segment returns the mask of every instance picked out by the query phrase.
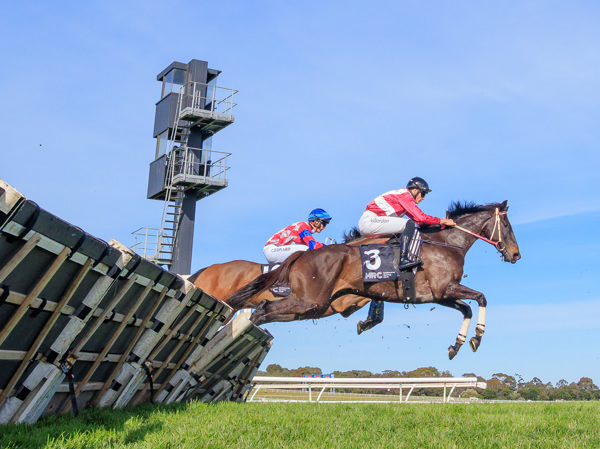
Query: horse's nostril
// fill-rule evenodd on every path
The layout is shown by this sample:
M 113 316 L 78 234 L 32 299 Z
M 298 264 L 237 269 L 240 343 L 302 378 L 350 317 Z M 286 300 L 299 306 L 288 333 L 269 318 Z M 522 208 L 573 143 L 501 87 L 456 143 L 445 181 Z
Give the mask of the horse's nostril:
M 521 257 L 520 253 L 516 252 L 518 253 L 514 253 L 513 255 L 513 259 L 515 260 L 519 260 Z

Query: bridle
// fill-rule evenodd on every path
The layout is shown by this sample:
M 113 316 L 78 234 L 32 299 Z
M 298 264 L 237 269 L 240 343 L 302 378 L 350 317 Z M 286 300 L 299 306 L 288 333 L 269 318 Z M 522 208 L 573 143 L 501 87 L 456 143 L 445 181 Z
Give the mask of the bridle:
M 475 233 L 458 225 L 452 226 L 455 228 L 469 234 L 490 244 L 496 247 L 497 250 L 501 252 L 505 252 L 506 246 L 502 239 L 501 227 L 500 218 L 501 215 L 506 215 L 507 211 L 501 212 L 496 207 L 494 217 L 494 226 L 489 239 L 481 235 Z M 496 241 L 492 240 L 496 232 L 496 228 L 498 232 L 498 240 Z

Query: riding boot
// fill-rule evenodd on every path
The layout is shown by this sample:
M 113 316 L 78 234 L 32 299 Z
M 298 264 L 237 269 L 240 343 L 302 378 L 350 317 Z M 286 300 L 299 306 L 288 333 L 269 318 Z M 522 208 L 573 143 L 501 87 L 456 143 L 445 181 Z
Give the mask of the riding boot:
M 379 322 L 373 319 L 368 319 L 364 321 L 359 321 L 357 324 L 357 334 L 359 335 L 363 332 L 372 328 L 376 326 Z
M 411 240 L 408 236 L 403 236 L 401 242 L 401 246 L 399 260 L 399 264 L 398 268 L 400 271 L 404 270 L 408 270 L 418 266 L 422 265 L 422 260 L 412 260 L 408 257 L 410 242 L 411 244 Z
M 357 324 L 357 334 L 360 335 L 361 333 L 374 327 L 383 321 L 384 313 L 384 301 L 372 300 L 370 304 L 368 315 L 366 321 L 359 321 Z

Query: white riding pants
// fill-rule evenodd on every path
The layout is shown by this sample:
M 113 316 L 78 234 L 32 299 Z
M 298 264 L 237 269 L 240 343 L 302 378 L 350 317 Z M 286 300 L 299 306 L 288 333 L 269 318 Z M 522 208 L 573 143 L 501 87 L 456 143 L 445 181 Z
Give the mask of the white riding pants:
M 305 251 L 309 249 L 308 245 L 298 244 L 292 244 L 281 246 L 272 244 L 266 245 L 263 249 L 263 253 L 265 257 L 269 263 L 282 263 L 288 257 L 292 254 L 299 251 Z
M 409 219 L 404 217 L 390 216 L 378 216 L 374 213 L 372 211 L 366 210 L 362 215 L 358 223 L 358 228 L 362 236 L 369 235 L 392 234 L 399 234 L 403 232 Z

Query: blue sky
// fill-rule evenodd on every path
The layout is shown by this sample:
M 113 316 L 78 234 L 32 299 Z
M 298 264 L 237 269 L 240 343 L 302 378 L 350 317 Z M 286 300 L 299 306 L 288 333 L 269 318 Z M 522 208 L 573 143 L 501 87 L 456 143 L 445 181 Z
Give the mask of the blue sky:
M 235 124 L 215 135 L 212 149 L 231 152 L 228 188 L 198 203 L 193 268 L 236 259 L 263 261 L 261 248 L 268 237 L 291 222 L 302 220 L 315 206 L 327 209 L 335 218 L 319 239 L 340 237 L 356 223 L 367 202 L 382 192 L 403 186 L 412 175 L 425 177 L 434 191 L 421 206 L 429 214 L 442 216 L 451 201 L 510 202 L 509 214 L 524 258 L 515 265 L 503 264 L 493 249 L 481 241 L 468 253 L 465 284 L 485 293 L 488 300 L 486 335 L 477 354 L 465 347 L 453 361 L 447 360 L 446 347 L 453 343 L 461 321 L 459 313 L 440 308 L 387 305 L 385 323 L 359 337 L 355 333 L 356 320 L 365 318 L 366 309 L 349 318 L 266 325 L 276 340 L 264 364 L 277 363 L 285 367 L 318 366 L 325 371 L 363 369 L 375 372 L 433 366 L 456 375 L 473 372 L 485 377 L 499 372 L 552 382 L 590 377 L 600 384 L 600 297 L 596 288 L 599 264 L 600 187 L 597 179 L 600 109 L 600 4 L 589 1 L 489 1 L 476 3 L 465 1 L 312 1 L 197 2 L 163 1 L 15 2 L 3 4 L 0 20 L 3 65 L 0 73 L 2 178 L 45 209 L 103 239 L 133 244 L 131 232 L 142 226 L 159 226 L 162 203 L 146 199 L 148 167 L 154 156 L 153 119 L 161 88 L 155 76 L 173 61 L 207 60 L 210 67 L 220 70 L 219 85 L 239 90 Z

